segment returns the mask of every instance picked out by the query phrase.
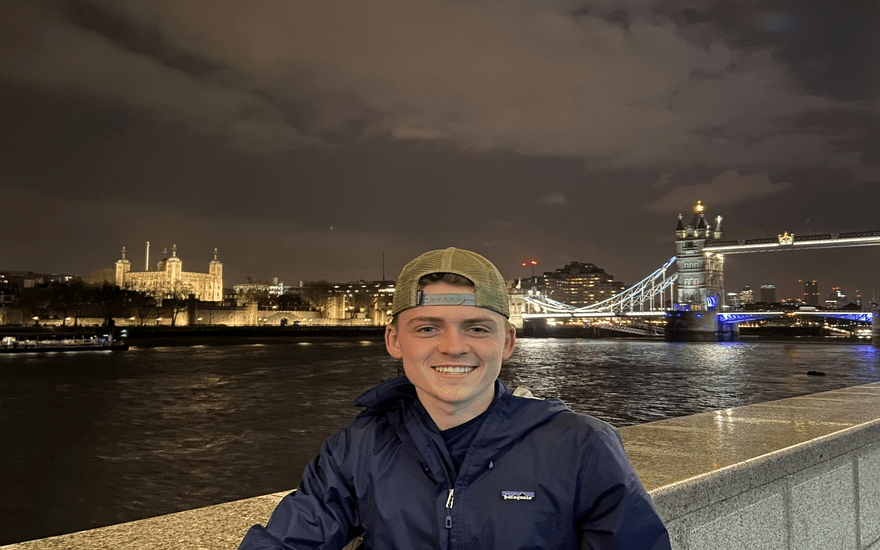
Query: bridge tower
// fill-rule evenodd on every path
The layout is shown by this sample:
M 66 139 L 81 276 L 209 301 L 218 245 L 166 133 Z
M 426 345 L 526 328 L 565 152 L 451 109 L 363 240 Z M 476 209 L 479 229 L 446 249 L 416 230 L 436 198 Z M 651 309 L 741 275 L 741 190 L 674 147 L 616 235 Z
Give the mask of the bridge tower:
M 714 226 L 710 225 L 705 218 L 705 208 L 701 201 L 696 202 L 692 222 L 685 227 L 680 214 L 676 231 L 676 236 L 678 279 L 677 304 L 680 309 L 692 311 L 712 311 L 720 309 L 724 304 L 724 296 L 723 255 L 703 251 L 707 242 L 723 240 L 722 216 L 718 216 Z
M 722 216 L 718 216 L 713 226 L 705 219 L 705 208 L 701 201 L 697 201 L 691 223 L 685 226 L 681 214 L 676 228 L 677 266 L 678 270 L 677 287 L 677 300 L 667 318 L 666 336 L 668 340 L 694 340 L 715 341 L 736 340 L 738 331 L 736 325 L 720 324 L 717 313 L 724 305 L 723 255 L 704 250 L 706 244 L 723 240 Z

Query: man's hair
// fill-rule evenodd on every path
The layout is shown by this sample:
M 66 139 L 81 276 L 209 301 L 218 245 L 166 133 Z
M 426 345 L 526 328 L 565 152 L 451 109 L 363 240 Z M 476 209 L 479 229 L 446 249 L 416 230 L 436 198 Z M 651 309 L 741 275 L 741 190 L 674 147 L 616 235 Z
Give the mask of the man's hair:
M 453 273 L 432 273 L 420 277 L 418 281 L 418 288 L 422 289 L 431 284 L 438 283 L 445 283 L 455 286 L 468 287 L 473 288 L 475 285 L 471 280 L 463 276 Z

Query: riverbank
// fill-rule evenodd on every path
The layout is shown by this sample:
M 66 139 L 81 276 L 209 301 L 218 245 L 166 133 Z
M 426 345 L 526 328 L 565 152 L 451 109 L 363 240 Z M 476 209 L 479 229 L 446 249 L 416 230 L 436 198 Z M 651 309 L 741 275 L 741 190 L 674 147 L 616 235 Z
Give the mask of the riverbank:
M 354 338 L 368 340 L 383 340 L 385 326 L 355 326 L 315 325 L 277 326 L 244 326 L 200 325 L 196 326 L 129 326 L 116 329 L 116 336 L 134 344 L 142 345 L 171 344 L 184 345 L 245 338 Z M 739 338 L 743 341 L 783 341 L 864 344 L 871 344 L 871 338 L 844 337 L 824 331 L 819 327 L 793 327 L 789 330 L 784 330 L 779 327 L 742 327 Z M 542 327 L 539 331 L 528 326 L 517 332 L 517 338 L 623 339 L 663 340 L 662 336 L 649 336 L 627 333 L 594 326 L 568 326 Z M 37 326 L 5 326 L 0 328 L 0 336 L 27 336 L 47 338 L 79 338 L 88 337 L 106 329 L 98 326 L 89 327 Z

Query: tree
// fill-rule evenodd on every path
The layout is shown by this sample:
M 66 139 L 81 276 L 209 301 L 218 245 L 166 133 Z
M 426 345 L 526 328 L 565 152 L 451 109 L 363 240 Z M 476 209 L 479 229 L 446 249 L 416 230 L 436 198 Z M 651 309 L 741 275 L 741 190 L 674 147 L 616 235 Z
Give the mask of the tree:
M 157 303 L 155 298 L 149 293 L 129 291 L 128 297 L 128 301 L 135 309 L 139 322 L 140 326 L 144 326 L 146 320 L 157 308 Z
M 349 318 L 353 319 L 356 318 L 359 313 L 363 313 L 369 318 L 372 312 L 370 310 L 375 306 L 374 301 L 370 295 L 364 290 L 357 290 L 346 295 L 346 309 L 349 314 Z
M 334 286 L 325 280 L 320 280 L 316 282 L 309 282 L 300 289 L 300 294 L 302 298 L 309 302 L 322 318 L 327 316 L 331 304 L 334 298 Z
M 176 327 L 176 322 L 178 315 L 187 309 L 189 299 L 193 293 L 192 288 L 187 284 L 180 281 L 176 281 L 170 285 L 167 285 L 163 288 L 165 297 L 168 301 L 171 311 L 171 325 Z
M 105 282 L 95 289 L 96 301 L 102 315 L 105 320 L 105 324 L 110 322 L 114 318 L 122 315 L 125 307 L 125 302 L 126 292 L 115 286 L 115 284 Z
M 20 306 L 29 312 L 26 314 L 30 317 L 46 317 L 51 308 L 52 300 L 52 295 L 51 290 L 47 287 L 34 287 L 23 289 L 20 295 Z

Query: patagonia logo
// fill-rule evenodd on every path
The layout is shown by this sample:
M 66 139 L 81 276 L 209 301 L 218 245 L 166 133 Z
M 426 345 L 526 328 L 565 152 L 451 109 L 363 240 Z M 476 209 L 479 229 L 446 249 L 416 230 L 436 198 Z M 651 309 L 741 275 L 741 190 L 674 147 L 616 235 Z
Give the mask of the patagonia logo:
M 501 491 L 501 495 L 504 500 L 529 500 L 529 501 L 534 499 L 535 493 L 527 491 Z

